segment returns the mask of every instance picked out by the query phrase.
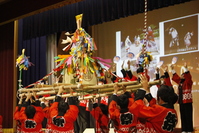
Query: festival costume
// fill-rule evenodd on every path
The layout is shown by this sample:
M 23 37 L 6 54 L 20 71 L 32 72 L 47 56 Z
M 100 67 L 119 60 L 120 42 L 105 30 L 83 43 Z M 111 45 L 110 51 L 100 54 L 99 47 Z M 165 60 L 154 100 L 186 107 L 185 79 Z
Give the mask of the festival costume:
M 121 71 L 125 80 L 128 81 L 136 81 L 137 79 L 137 77 L 132 74 L 131 70 L 126 70 L 122 69 Z
M 115 76 L 116 74 L 117 76 L 116 72 L 113 72 L 114 75 L 113 75 L 112 74 L 111 80 L 113 83 L 118 82 L 119 78 Z
M 26 107 L 23 107 L 21 108 L 20 113 L 20 119 L 19 117 L 21 124 L 21 133 L 43 133 L 42 128 L 42 123 L 44 116 L 44 114 L 41 107 L 36 105 L 40 105 L 39 100 L 38 102 L 37 100 L 38 104 L 37 103 L 34 105 L 30 105 L 33 106 L 35 108 L 36 112 L 33 118 L 32 119 L 28 119 L 25 113 L 25 111 Z M 26 105 L 25 106 L 27 105 L 27 102 L 25 102 Z
M 156 79 L 154 80 L 159 80 L 161 78 L 165 79 L 164 80 L 164 84 L 168 86 L 172 86 L 170 78 L 168 72 L 167 71 L 163 73 L 165 74 L 160 77 L 159 73 L 156 73 Z M 159 84 L 155 86 L 157 86 L 159 89 L 160 85 Z
M 127 109 L 119 109 L 117 106 L 118 97 L 115 95 L 112 96 L 112 101 L 110 102 L 109 109 L 110 119 L 112 120 L 114 125 L 114 129 L 116 133 L 134 133 L 136 132 L 135 127 L 137 122 L 137 118 L 133 116 L 135 115 L 129 111 L 127 107 Z M 129 105 L 133 103 L 131 102 L 133 101 L 129 102 Z
M 109 133 L 109 129 L 108 125 L 109 127 L 109 122 L 110 120 L 108 116 L 104 114 L 103 113 L 101 109 L 97 104 L 96 102 L 93 106 L 93 110 L 90 112 L 93 117 L 95 118 L 96 122 L 96 133 Z
M 164 79 L 165 85 L 170 86 L 172 86 L 170 78 L 168 72 L 165 72 L 164 74 L 165 78 Z
M 61 98 L 60 96 L 56 96 L 55 102 L 54 102 L 50 108 L 50 114 L 51 124 L 52 122 L 51 127 L 52 133 L 74 133 L 74 123 L 77 118 L 79 111 L 77 106 L 75 105 L 73 97 L 69 97 L 68 100 L 68 102 L 72 105 L 69 105 L 69 108 L 63 116 L 58 116 L 58 105 L 60 100 L 61 102 Z
M 145 75 L 148 81 L 150 81 L 150 76 L 149 78 L 148 72 L 140 72 L 141 75 Z
M 49 113 L 50 107 L 48 107 L 43 103 L 41 103 L 41 106 L 44 113 L 44 119 L 46 119 L 45 125 L 46 124 L 45 126 L 46 128 L 45 132 L 48 133 L 52 132 L 51 131 L 51 126 L 50 128 L 51 124 L 50 117 L 50 111 Z
M 16 129 L 17 133 L 20 133 L 21 132 L 21 128 L 20 115 L 20 110 L 21 106 L 20 108 L 21 105 L 17 105 L 19 106 L 16 106 L 14 114 L 13 118 L 14 116 L 14 120 L 16 120 Z
M 122 69 L 121 72 L 123 75 L 123 79 L 126 81 L 136 81 L 138 78 L 132 74 L 131 70 L 126 70 Z M 114 75 L 113 76 L 111 79 L 113 83 L 118 82 L 120 82 L 118 81 L 122 79 L 122 78 L 114 76 L 115 75 L 117 75 L 116 72 L 113 72 Z
M 191 94 L 192 88 L 192 83 L 193 85 L 192 77 L 189 71 L 186 71 L 184 74 L 184 80 L 181 79 L 178 74 L 174 72 L 172 79 L 175 82 L 179 85 L 178 88 L 179 94 L 179 98 L 178 102 L 180 106 L 181 121 L 181 125 L 182 131 L 191 132 L 193 131 L 193 112 L 192 101 L 192 92 Z
M 145 132 L 152 133 L 172 133 L 177 123 L 177 114 L 172 105 L 164 104 L 166 105 L 157 105 L 154 98 L 152 98 L 151 94 L 147 94 L 149 95 L 145 96 L 145 93 L 147 93 L 143 90 L 139 89 L 136 94 L 135 98 L 135 102 L 133 104 L 129 109 L 131 112 L 132 110 L 136 118 L 137 116 L 139 121 L 136 126 L 137 130 L 137 133 L 147 133 Z M 149 102 L 149 106 L 145 106 L 143 100 L 144 96 Z

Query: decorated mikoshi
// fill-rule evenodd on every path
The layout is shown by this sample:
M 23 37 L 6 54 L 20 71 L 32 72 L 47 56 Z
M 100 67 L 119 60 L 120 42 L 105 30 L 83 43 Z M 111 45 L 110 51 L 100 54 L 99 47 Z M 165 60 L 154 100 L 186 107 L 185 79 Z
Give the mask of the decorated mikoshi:
M 67 44 L 67 46 L 62 50 L 66 51 L 70 50 L 70 51 L 69 55 L 59 55 L 55 58 L 57 59 L 56 62 L 59 62 L 56 68 L 57 69 L 61 69 L 63 75 L 63 79 L 65 83 L 69 83 L 73 82 L 70 80 L 77 80 L 74 82 L 83 83 L 90 83 L 91 79 L 95 79 L 91 82 L 95 84 L 97 83 L 97 78 L 100 77 L 100 73 L 103 69 L 107 69 L 111 66 L 110 65 L 106 63 L 111 63 L 111 59 L 103 59 L 99 57 L 93 57 L 93 52 L 98 49 L 97 48 L 93 38 L 81 27 L 82 16 L 84 16 L 81 14 L 76 16 L 76 18 L 77 28 L 75 32 L 71 34 L 67 32 L 64 34 L 68 37 L 66 39 L 62 39 L 62 44 Z
M 66 51 L 70 50 L 70 55 L 59 55 L 55 57 L 57 64 L 56 68 L 51 72 L 38 81 L 26 87 L 18 89 L 19 96 L 23 93 L 32 92 L 36 92 L 36 96 L 49 95 L 53 95 L 57 93 L 60 86 L 63 86 L 64 92 L 65 94 L 62 95 L 62 97 L 69 97 L 69 89 L 73 89 L 76 96 L 80 96 L 80 100 L 89 99 L 96 97 L 101 97 L 106 96 L 112 94 L 114 83 L 105 84 L 101 85 L 97 85 L 97 79 L 98 79 L 103 78 L 103 74 L 101 74 L 103 70 L 109 71 L 107 70 L 112 66 L 106 63 L 111 63 L 110 59 L 103 59 L 99 57 L 93 57 L 93 53 L 97 48 L 93 39 L 81 26 L 82 14 L 76 16 L 77 28 L 75 32 L 71 34 L 67 32 L 64 34 L 67 36 L 66 40 L 62 39 L 62 44 L 67 44 L 67 46 L 62 50 Z M 64 78 L 72 77 L 73 82 L 54 83 L 53 85 L 40 84 L 40 80 L 41 81 L 51 75 L 60 70 Z M 142 88 L 142 84 L 137 81 L 130 81 L 126 80 L 125 82 L 116 83 L 120 86 L 120 90 L 122 90 L 122 86 L 126 86 L 126 89 L 129 90 L 134 91 L 140 88 Z M 144 61 L 140 65 L 144 67 L 152 60 L 152 56 L 149 57 L 143 46 L 143 50 L 139 56 L 139 60 L 144 59 Z M 149 82 L 149 86 L 160 84 L 159 80 L 155 81 Z M 93 82 L 86 80 L 89 78 L 89 74 L 93 76 L 96 80 Z M 55 96 L 44 97 L 47 100 L 54 99 Z M 32 89 L 28 87 L 34 86 Z M 118 76 L 111 73 L 114 76 Z M 142 55 L 147 55 L 142 57 Z M 24 52 L 21 53 L 24 55 Z M 90 96 L 84 96 L 89 95 Z

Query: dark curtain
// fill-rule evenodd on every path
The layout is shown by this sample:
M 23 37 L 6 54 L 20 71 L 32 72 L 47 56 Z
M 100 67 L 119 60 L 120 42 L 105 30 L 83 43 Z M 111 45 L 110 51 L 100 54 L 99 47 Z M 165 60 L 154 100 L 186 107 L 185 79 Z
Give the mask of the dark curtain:
M 25 49 L 25 54 L 28 58 L 29 56 L 29 61 L 34 64 L 27 69 L 29 70 L 23 70 L 22 73 L 22 84 L 24 88 L 30 84 L 34 83 L 42 78 L 47 74 L 46 71 L 46 36 L 37 37 L 27 40 L 23 40 L 22 38 L 23 34 L 22 29 L 23 31 L 23 21 L 21 20 L 19 20 L 19 38 L 18 55 L 21 55 L 22 53 L 22 49 Z M 19 79 L 19 76 L 18 77 Z
M 144 12 L 144 0 L 85 0 L 80 2 L 62 7 L 57 9 L 51 10 L 35 15 L 28 17 L 23 20 L 24 21 L 23 26 L 24 27 L 23 34 L 24 32 L 23 37 L 24 39 L 28 39 L 47 35 L 52 34 L 63 31 L 72 31 L 76 30 L 76 23 L 75 16 L 79 14 L 83 13 L 83 17 L 82 26 L 86 31 L 89 26 L 96 25 L 101 23 L 110 21 Z M 169 6 L 176 4 L 179 4 L 184 2 L 191 1 L 192 0 L 148 0 L 148 11 Z
M 13 120 L 13 101 L 14 77 L 14 70 L 15 66 L 14 61 L 14 44 L 13 46 L 14 38 L 14 24 L 13 22 L 2 26 L 0 26 L 0 34 L 1 32 L 0 41 L 1 46 L 0 49 L 0 55 L 1 59 L 0 70 L 0 85 L 1 83 L 0 90 L 0 115 L 4 116 L 3 117 L 3 128 L 12 128 Z

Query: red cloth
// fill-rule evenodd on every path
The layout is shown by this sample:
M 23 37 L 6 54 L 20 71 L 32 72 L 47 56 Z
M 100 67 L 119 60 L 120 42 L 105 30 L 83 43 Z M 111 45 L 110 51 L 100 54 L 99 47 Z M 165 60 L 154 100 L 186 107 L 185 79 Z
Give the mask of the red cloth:
M 133 112 L 134 116 L 139 118 L 139 120 L 136 126 L 137 130 L 137 133 L 149 132 L 152 133 L 172 133 L 177 123 L 177 114 L 175 110 L 174 109 L 166 108 L 162 106 L 155 104 L 154 105 L 154 100 L 151 105 L 147 107 L 147 106 L 144 105 L 143 100 L 138 100 L 133 103 L 133 105 L 128 109 Z M 173 125 L 171 125 L 171 123 L 176 123 Z
M 143 72 L 139 73 L 146 76 L 148 81 L 150 81 L 150 76 L 146 73 L 148 72 Z
M 123 78 L 117 77 L 115 81 L 114 79 L 114 83 L 120 82 L 118 81 L 121 79 Z
M 135 128 L 137 123 L 137 119 L 138 118 L 134 117 L 133 113 L 130 112 L 120 113 L 120 109 L 117 107 L 117 103 L 113 100 L 112 100 L 109 106 L 109 110 L 110 118 L 113 122 L 114 124 L 115 131 L 117 131 L 117 133 L 133 133 L 135 132 Z M 125 120 L 122 118 L 128 118 L 126 117 L 130 118 L 126 123 Z M 131 102 L 130 104 L 132 104 Z
M 101 99 L 100 103 L 105 104 L 103 105 L 108 105 L 108 96 L 104 96 L 106 97 L 101 97 Z
M 171 83 L 170 77 L 166 78 L 164 78 L 164 84 L 168 86 L 173 86 Z M 159 87 L 157 88 L 160 88 L 160 84 L 159 84 L 155 86 Z M 154 81 L 156 81 L 155 79 Z M 159 79 L 158 78 L 158 80 L 159 80 Z
M 191 103 L 193 102 L 192 97 L 192 92 L 191 94 L 192 88 L 192 83 L 193 85 L 192 77 L 190 73 L 191 72 L 188 72 L 184 73 L 184 75 L 185 80 L 182 84 L 182 96 L 183 100 L 182 98 L 182 103 Z M 180 82 L 181 80 L 178 74 L 176 73 L 175 73 L 172 78 L 173 81 L 180 85 L 181 84 Z
M 134 76 L 129 80 L 132 81 L 136 81 L 138 78 L 135 76 Z
M 122 69 L 121 72 L 123 73 L 124 78 L 126 81 L 136 81 L 137 80 L 137 77 L 132 74 L 131 70 L 126 71 L 126 70 Z M 131 76 L 132 76 L 132 77 Z M 131 78 L 130 78 L 131 77 Z
M 25 107 L 22 107 L 20 111 L 20 117 L 19 119 L 21 123 L 21 130 L 23 133 L 27 133 L 34 132 L 40 133 L 44 132 L 42 130 L 42 123 L 44 116 L 44 114 L 41 107 L 34 106 L 34 107 L 36 110 L 36 112 L 33 118 L 34 119 L 28 119 L 25 113 Z M 30 127 L 29 123 L 33 123 L 35 124 L 33 128 L 33 126 Z
M 0 115 L 0 133 L 3 133 L 2 129 L 2 125 L 3 119 L 2 115 Z
M 87 100 L 82 100 L 79 102 L 79 106 L 86 107 L 86 111 L 90 111 L 89 108 L 89 101 Z M 87 96 L 91 96 L 89 95 L 84 95 Z
M 79 102 L 79 106 L 81 106 L 86 107 L 88 102 L 90 101 L 86 100 L 82 100 Z M 89 96 L 91 95 L 89 94 L 85 95 L 84 96 L 84 97 Z
M 133 98 L 129 98 L 129 103 L 128 107 L 130 107 L 134 102 L 134 93 L 131 93 L 131 97 Z
M 2 125 L 3 119 L 2 115 L 0 115 L 0 125 Z
M 123 78 L 127 81 L 136 81 L 137 79 L 137 77 L 136 76 L 132 76 L 131 80 L 129 77 L 125 77 Z
M 50 116 L 51 126 L 52 132 L 56 133 L 61 132 L 66 133 L 64 132 L 69 133 L 73 133 L 74 131 L 74 126 L 73 124 L 74 122 L 77 118 L 79 111 L 78 107 L 75 105 L 69 105 L 69 109 L 67 111 L 64 115 L 65 116 L 57 116 L 58 114 L 58 102 L 54 102 L 50 108 Z M 58 117 L 64 120 L 63 126 L 58 126 L 54 124 L 53 119 L 54 118 L 56 117 L 57 119 Z
M 172 86 L 171 81 L 169 76 L 168 78 L 164 78 L 165 85 L 170 86 Z
M 16 127 L 17 133 L 20 132 L 21 132 L 21 128 L 20 117 L 20 113 L 19 108 L 20 107 L 16 106 L 14 114 L 13 118 L 14 116 L 14 120 L 16 120 Z
M 90 112 L 93 117 L 95 118 L 96 122 L 96 133 L 109 133 L 109 129 L 108 125 L 110 120 L 108 117 L 109 116 L 104 115 L 100 108 L 101 107 L 97 107 L 95 108 Z
M 44 117 L 47 118 L 46 130 L 49 130 L 47 131 L 51 130 L 51 129 L 50 125 L 51 127 L 50 114 L 50 107 L 45 107 L 43 110 L 44 113 Z

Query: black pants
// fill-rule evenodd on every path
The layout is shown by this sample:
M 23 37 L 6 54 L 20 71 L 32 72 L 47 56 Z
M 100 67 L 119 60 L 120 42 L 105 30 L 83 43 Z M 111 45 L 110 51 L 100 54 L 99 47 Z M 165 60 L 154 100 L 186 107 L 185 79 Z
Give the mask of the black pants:
M 182 131 L 191 132 L 193 131 L 193 110 L 192 103 L 187 103 L 183 104 L 180 104 L 180 108 L 181 122 L 181 127 Z

